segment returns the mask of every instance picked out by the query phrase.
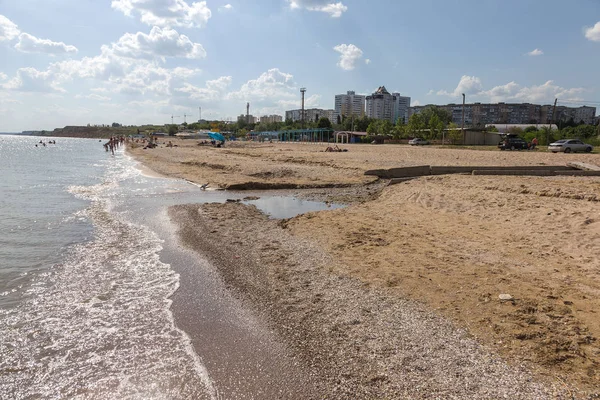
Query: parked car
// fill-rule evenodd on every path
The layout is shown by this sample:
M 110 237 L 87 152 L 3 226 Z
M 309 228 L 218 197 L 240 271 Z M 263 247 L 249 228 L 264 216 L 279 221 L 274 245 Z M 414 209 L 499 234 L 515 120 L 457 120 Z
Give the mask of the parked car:
M 428 145 L 429 143 L 428 141 L 422 138 L 416 138 L 409 140 L 408 144 L 409 143 L 411 145 Z
M 562 139 L 552 143 L 548 146 L 548 150 L 554 153 L 561 152 L 567 153 L 576 152 L 590 152 L 593 150 L 593 146 L 585 143 L 578 139 Z
M 518 150 L 525 149 L 525 150 L 529 148 L 528 143 L 524 140 L 517 136 L 512 136 L 508 135 L 498 145 L 499 150 Z

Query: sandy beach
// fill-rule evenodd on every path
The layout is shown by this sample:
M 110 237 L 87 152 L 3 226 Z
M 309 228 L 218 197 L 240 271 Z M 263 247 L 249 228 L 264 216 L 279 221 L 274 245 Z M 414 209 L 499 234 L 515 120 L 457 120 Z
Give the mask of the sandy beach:
M 422 165 L 515 166 L 563 165 L 571 160 L 600 165 L 599 155 L 485 151 L 428 147 L 349 145 L 344 153 L 324 153 L 325 145 L 232 143 L 223 148 L 198 146 L 192 141 L 175 141 L 178 147 L 147 150 L 129 147 L 128 152 L 154 172 L 222 189 L 285 189 L 298 196 L 349 204 L 347 208 L 306 214 L 287 220 L 271 220 L 253 207 L 235 203 L 177 206 L 170 210 L 171 219 L 179 226 L 182 242 L 210 259 L 232 291 L 264 317 L 298 356 L 304 367 L 314 371 L 317 390 L 324 398 L 583 398 L 600 395 L 600 323 L 597 314 L 600 304 L 600 177 L 537 177 L 446 175 L 422 177 L 392 186 L 364 173 L 372 169 Z

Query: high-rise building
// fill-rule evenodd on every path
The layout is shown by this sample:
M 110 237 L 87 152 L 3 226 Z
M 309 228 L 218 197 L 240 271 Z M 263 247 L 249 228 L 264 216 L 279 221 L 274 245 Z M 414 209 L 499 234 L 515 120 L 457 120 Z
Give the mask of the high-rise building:
M 371 95 L 366 97 L 366 111 L 367 117 L 382 120 L 388 120 L 393 123 L 395 115 L 394 106 L 394 96 L 388 92 L 385 86 L 381 86 Z
M 362 118 L 365 114 L 365 108 L 366 96 L 362 95 L 356 95 L 354 91 L 349 91 L 345 94 L 335 95 L 335 104 L 334 119 L 335 123 L 341 122 L 344 116 L 349 117 L 353 116 L 356 118 Z
M 409 113 L 411 97 L 401 96 L 401 93 L 393 93 L 394 107 L 394 124 L 399 120 L 397 119 L 402 119 L 404 123 L 408 122 Z

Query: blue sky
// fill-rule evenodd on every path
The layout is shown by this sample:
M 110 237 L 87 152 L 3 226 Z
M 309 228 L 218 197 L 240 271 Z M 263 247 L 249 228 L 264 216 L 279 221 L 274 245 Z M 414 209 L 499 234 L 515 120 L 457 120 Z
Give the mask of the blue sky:
M 177 122 L 197 120 L 200 106 L 203 118 L 228 120 L 244 112 L 246 101 L 250 101 L 252 115 L 281 114 L 287 109 L 300 108 L 299 87 L 307 87 L 307 107 L 333 108 L 334 95 L 351 90 L 367 95 L 381 85 L 411 97 L 414 104 L 461 102 L 461 92 L 467 95 L 467 102 L 482 101 L 530 102 L 548 104 L 556 98 L 564 105 L 600 103 L 600 1 L 514 0 L 409 1 L 395 0 L 212 0 L 194 2 L 190 0 L 0 0 L 0 131 L 18 131 L 26 129 L 52 129 L 63 125 L 169 123 L 173 114 Z

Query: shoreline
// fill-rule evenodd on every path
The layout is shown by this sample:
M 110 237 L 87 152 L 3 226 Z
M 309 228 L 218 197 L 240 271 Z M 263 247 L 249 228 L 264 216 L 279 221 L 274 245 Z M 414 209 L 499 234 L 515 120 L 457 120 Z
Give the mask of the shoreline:
M 600 289 L 595 276 L 598 259 L 591 244 L 598 230 L 593 214 L 598 212 L 598 203 L 592 200 L 600 196 L 597 178 L 555 177 L 551 178 L 439 176 L 423 178 L 386 188 L 386 182 L 354 184 L 341 188 L 294 189 L 268 192 L 292 194 L 303 198 L 357 205 L 338 212 L 311 213 L 274 223 L 260 218 L 240 205 L 207 205 L 215 218 L 204 220 L 194 214 L 187 217 L 224 239 L 237 236 L 251 220 L 253 229 L 249 237 L 267 227 L 280 236 L 256 241 L 265 254 L 258 254 L 250 270 L 277 290 L 277 297 L 292 287 L 297 296 L 288 304 L 274 304 L 272 295 L 252 293 L 256 284 L 250 285 L 231 273 L 236 270 L 228 261 L 235 253 L 256 251 L 239 240 L 228 250 L 197 241 L 191 247 L 205 255 L 221 254 L 212 260 L 233 291 L 264 313 L 270 310 L 273 327 L 302 355 L 302 340 L 316 336 L 330 320 L 319 320 L 322 292 L 318 296 L 297 282 L 303 274 L 280 281 L 277 263 L 286 264 L 300 254 L 315 264 L 306 268 L 322 283 L 336 277 L 342 280 L 349 279 L 377 294 L 381 303 L 406 308 L 405 302 L 416 304 L 455 328 L 464 329 L 467 340 L 476 340 L 481 346 L 473 354 L 498 354 L 509 367 L 502 373 L 507 376 L 529 374 L 532 382 L 546 382 L 535 387 L 536 394 L 521 386 L 515 398 L 562 397 L 588 398 L 597 394 L 598 337 L 600 326 L 594 319 L 597 298 L 584 295 Z M 381 328 L 367 339 L 354 337 L 349 341 L 367 344 L 348 350 L 345 342 L 328 343 L 324 351 L 335 349 L 339 357 L 320 364 L 328 392 L 340 394 L 336 381 L 379 396 L 406 394 L 412 389 L 393 386 L 405 377 L 375 378 L 376 383 L 362 381 L 351 374 L 343 379 L 326 371 L 354 370 L 352 352 L 367 348 L 371 337 L 394 335 Z M 281 160 L 273 168 L 272 147 L 261 149 L 251 146 L 247 149 L 235 148 L 233 166 L 248 161 L 252 175 L 262 168 L 262 180 L 269 184 L 274 175 L 263 173 L 272 168 L 283 171 L 321 163 L 307 160 L 307 152 Z M 195 172 L 187 170 L 185 179 L 202 182 L 209 176 L 217 176 L 222 183 L 237 173 L 224 165 L 232 154 L 217 151 L 208 157 L 219 157 L 219 164 L 194 164 Z M 137 160 L 153 169 L 157 167 L 167 176 L 182 178 L 175 165 L 190 162 L 184 157 L 205 157 L 194 149 L 187 149 L 183 158 L 167 160 L 147 154 Z M 270 248 L 272 241 L 285 236 L 291 242 L 313 241 L 314 251 L 334 261 L 324 266 L 300 248 L 289 249 L 282 255 Z M 302 304 L 302 321 L 319 321 L 321 328 L 295 336 L 282 327 L 299 325 L 279 317 L 294 309 L 294 304 Z M 497 244 L 503 242 L 522 249 L 541 247 L 536 251 L 497 252 Z M 404 249 L 408 239 L 426 247 L 405 259 Z M 516 204 L 514 221 L 495 214 L 508 204 Z M 476 156 L 470 163 L 481 164 L 479 151 L 462 151 L 455 157 L 465 164 L 464 154 Z M 552 253 L 571 262 L 552 262 L 553 273 L 543 273 Z M 422 150 L 396 146 L 391 152 L 410 152 L 422 157 Z M 555 244 L 566 240 L 577 240 L 578 245 L 559 250 Z M 499 293 L 510 293 L 517 297 L 507 303 L 495 300 Z M 344 184 L 347 166 L 337 165 L 333 168 Z M 364 323 L 349 327 L 359 335 L 369 330 Z M 548 229 L 557 218 L 566 222 L 564 229 Z M 582 270 L 571 269 L 571 263 L 590 265 Z M 324 157 L 314 147 L 306 146 L 316 158 Z M 241 224 L 220 219 L 223 212 Z M 256 160 L 261 151 L 266 151 L 267 161 Z M 502 234 L 521 230 L 513 239 Z M 355 292 L 356 298 L 369 298 L 368 294 Z M 498 394 L 505 386 L 492 384 Z M 437 157 L 436 149 L 427 149 L 427 153 Z M 390 225 L 391 220 L 403 228 L 399 230 Z M 179 153 L 176 149 L 164 156 L 171 157 Z M 374 148 L 357 147 L 358 151 L 370 151 Z M 258 265 L 257 260 L 264 260 L 264 271 Z M 539 199 L 544 199 L 547 205 L 540 208 Z M 290 265 L 300 265 L 304 260 L 295 260 Z M 527 235 L 539 236 L 535 243 Z M 489 255 L 480 252 L 480 248 L 487 248 Z M 582 210 L 574 216 L 569 217 L 574 210 Z M 462 282 L 470 282 L 467 291 Z M 379 164 L 390 163 L 385 157 Z M 382 360 L 371 359 L 377 366 Z M 332 302 L 344 297 L 342 292 Z M 190 230 L 188 236 L 199 236 Z M 316 359 L 314 354 L 304 360 Z M 431 218 L 421 218 L 431 212 Z
M 230 203 L 172 206 L 168 214 L 180 228 L 179 234 L 185 245 L 208 257 L 218 270 L 229 288 L 271 323 L 271 327 L 285 339 L 307 367 L 320 379 L 319 396 L 323 398 L 429 398 L 433 396 L 471 398 L 496 398 L 505 396 L 525 399 L 554 398 L 565 394 L 560 387 L 538 383 L 524 366 L 510 366 L 481 346 L 463 330 L 419 304 L 376 288 L 367 287 L 360 281 L 345 274 L 331 273 L 332 269 L 339 268 L 338 262 L 309 241 L 293 238 L 281 225 L 281 221 L 269 219 L 254 207 Z M 243 240 L 251 234 L 253 240 Z

